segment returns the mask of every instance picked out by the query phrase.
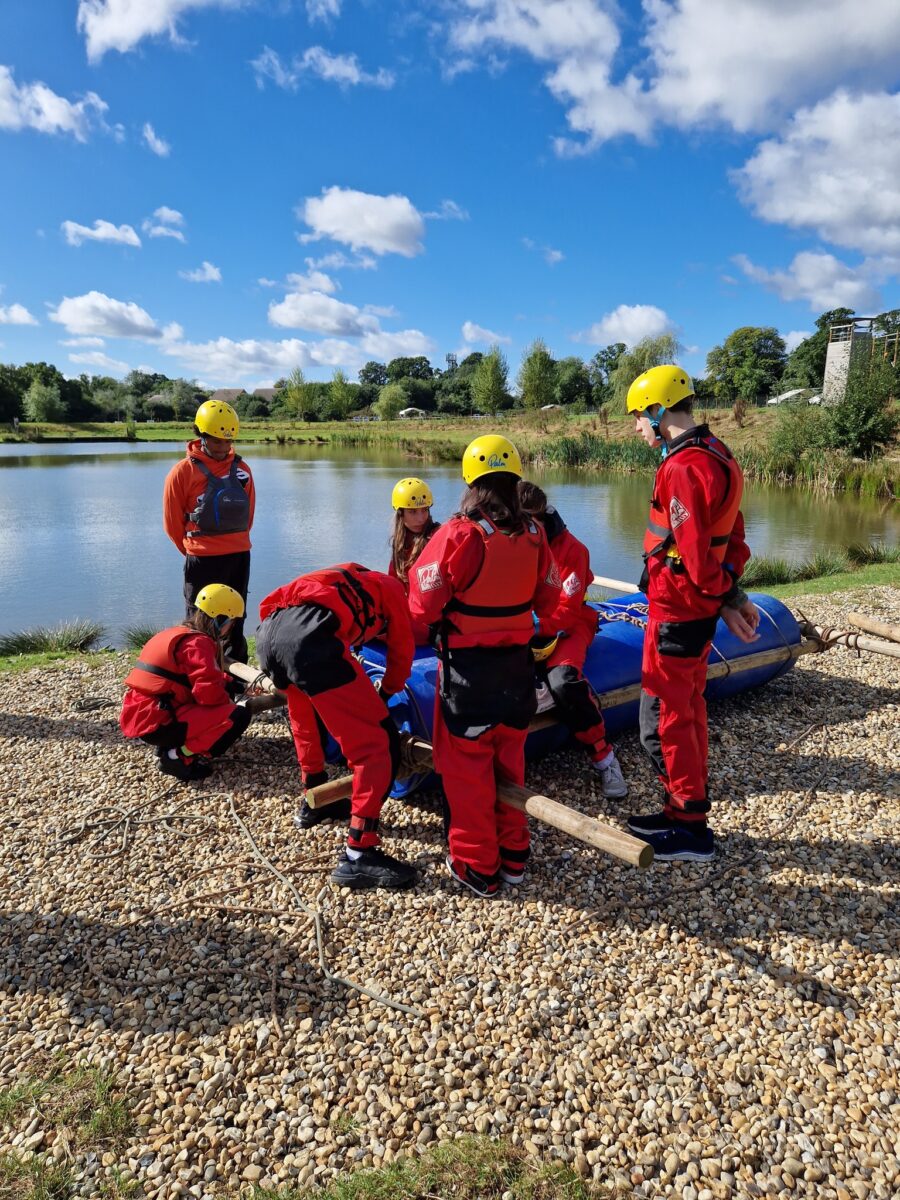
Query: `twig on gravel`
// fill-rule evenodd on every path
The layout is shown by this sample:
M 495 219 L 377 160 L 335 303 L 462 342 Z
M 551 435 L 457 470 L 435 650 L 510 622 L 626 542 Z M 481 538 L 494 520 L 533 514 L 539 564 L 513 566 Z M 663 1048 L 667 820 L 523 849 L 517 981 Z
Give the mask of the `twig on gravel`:
M 329 968 L 326 961 L 322 915 L 318 909 L 311 907 L 305 903 L 294 885 L 271 861 L 259 848 L 249 829 L 241 818 L 237 811 L 232 793 L 226 793 L 232 817 L 251 847 L 255 857 L 290 891 L 298 908 L 313 919 L 320 968 L 327 980 L 360 993 L 386 1006 L 424 1020 L 426 1015 L 420 1011 L 365 987 L 336 975 Z

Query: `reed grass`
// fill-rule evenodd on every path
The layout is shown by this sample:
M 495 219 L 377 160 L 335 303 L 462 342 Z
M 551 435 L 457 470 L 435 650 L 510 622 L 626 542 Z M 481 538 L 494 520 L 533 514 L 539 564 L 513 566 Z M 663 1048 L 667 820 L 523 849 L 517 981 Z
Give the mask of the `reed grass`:
M 881 563 L 900 563 L 900 546 L 887 545 L 880 542 L 870 542 L 868 543 L 853 543 L 847 549 L 847 557 L 852 566 L 857 567 Z
M 97 644 L 106 634 L 105 626 L 97 622 L 85 619 L 73 619 L 53 627 L 37 626 L 32 629 L 0 635 L 0 657 L 51 652 L 84 652 L 96 648 Z
M 876 543 L 850 545 L 846 551 L 821 549 L 807 559 L 794 563 L 782 558 L 761 556 L 751 558 L 741 579 L 742 586 L 746 589 L 783 585 L 853 573 L 864 567 L 881 563 L 900 563 L 900 546 L 890 546 Z
M 158 628 L 150 624 L 137 622 L 125 627 L 122 631 L 122 642 L 125 649 L 136 651 L 142 650 L 144 646 L 156 633 L 161 632 Z

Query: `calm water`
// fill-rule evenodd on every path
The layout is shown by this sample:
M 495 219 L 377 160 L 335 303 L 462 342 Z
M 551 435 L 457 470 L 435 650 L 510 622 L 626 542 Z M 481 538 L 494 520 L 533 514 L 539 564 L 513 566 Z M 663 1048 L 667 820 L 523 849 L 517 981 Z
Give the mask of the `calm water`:
M 0 446 L 0 633 L 81 616 L 102 621 L 115 644 L 123 627 L 139 621 L 160 626 L 180 619 L 182 558 L 161 530 L 161 498 L 164 475 L 184 451 L 182 444 L 111 444 Z M 425 475 L 433 489 L 438 520 L 454 510 L 463 488 L 457 466 L 411 463 L 404 456 L 309 446 L 247 448 L 259 495 L 253 541 L 249 629 L 260 597 L 300 573 L 348 559 L 387 569 L 391 487 L 405 473 Z M 820 549 L 878 538 L 900 542 L 900 505 L 815 497 L 800 491 L 751 488 L 743 504 L 750 543 L 756 553 L 797 559 Z M 573 530 L 591 548 L 593 570 L 617 579 L 637 579 L 650 479 L 554 472 L 534 473 Z

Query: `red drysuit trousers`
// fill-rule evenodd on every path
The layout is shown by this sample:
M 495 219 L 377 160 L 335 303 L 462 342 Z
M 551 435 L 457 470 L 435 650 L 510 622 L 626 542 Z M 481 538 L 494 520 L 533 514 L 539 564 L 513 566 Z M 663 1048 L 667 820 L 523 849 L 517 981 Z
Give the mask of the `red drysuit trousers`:
M 605 726 L 600 705 L 593 688 L 583 674 L 584 663 L 597 629 L 597 613 L 586 607 L 584 619 L 579 620 L 568 634 L 560 640 L 546 663 L 548 684 L 560 718 L 569 728 L 576 739 L 590 749 L 593 758 L 599 760 L 606 757 L 611 748 L 607 740 Z
M 399 759 L 399 740 L 386 706 L 358 662 L 350 658 L 354 668 L 354 679 L 347 684 L 309 696 L 291 683 L 286 689 L 291 726 L 299 761 L 307 773 L 324 768 L 320 739 L 313 712 L 317 713 L 338 744 L 352 771 L 353 783 L 348 844 L 358 849 L 376 845 L 380 842 L 377 827 L 382 807 L 392 785 Z
M 530 837 L 526 814 L 499 801 L 496 792 L 496 781 L 502 779 L 522 786 L 525 767 L 524 749 L 527 732 L 499 724 L 473 739 L 451 734 L 443 718 L 439 693 L 436 698 L 433 738 L 434 765 L 441 776 L 450 812 L 449 845 L 451 859 L 489 877 L 494 876 L 502 865 L 519 872 L 528 856 Z
M 707 792 L 707 764 L 708 760 L 707 711 L 704 695 L 708 659 L 716 618 L 683 622 L 662 622 L 649 618 L 643 648 L 640 712 L 640 733 L 642 745 L 653 763 L 666 791 L 664 811 L 670 818 L 682 821 L 705 821 L 710 808 Z

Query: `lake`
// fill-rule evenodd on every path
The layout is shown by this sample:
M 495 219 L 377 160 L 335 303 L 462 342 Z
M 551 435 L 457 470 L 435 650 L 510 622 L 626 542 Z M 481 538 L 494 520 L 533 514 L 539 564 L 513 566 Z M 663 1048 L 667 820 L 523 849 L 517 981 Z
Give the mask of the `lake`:
M 96 619 L 107 627 L 110 644 L 120 644 L 122 627 L 142 621 L 160 627 L 181 619 L 182 557 L 161 530 L 161 500 L 164 475 L 185 450 L 182 443 L 0 444 L 0 633 L 78 617 Z M 255 629 L 258 602 L 265 594 L 299 574 L 338 562 L 356 560 L 372 568 L 387 569 L 392 485 L 405 474 L 425 477 L 434 491 L 437 520 L 453 512 L 464 488 L 457 465 L 411 462 L 401 454 L 310 445 L 248 446 L 246 456 L 257 486 L 257 515 L 253 532 L 249 632 Z M 743 505 L 749 541 L 755 553 L 800 559 L 822 548 L 842 548 L 854 541 L 900 541 L 900 504 L 839 497 L 827 498 L 796 489 L 748 487 Z M 568 471 L 532 471 L 529 476 L 542 485 L 574 533 L 590 547 L 594 572 L 625 580 L 637 580 L 651 478 Z

